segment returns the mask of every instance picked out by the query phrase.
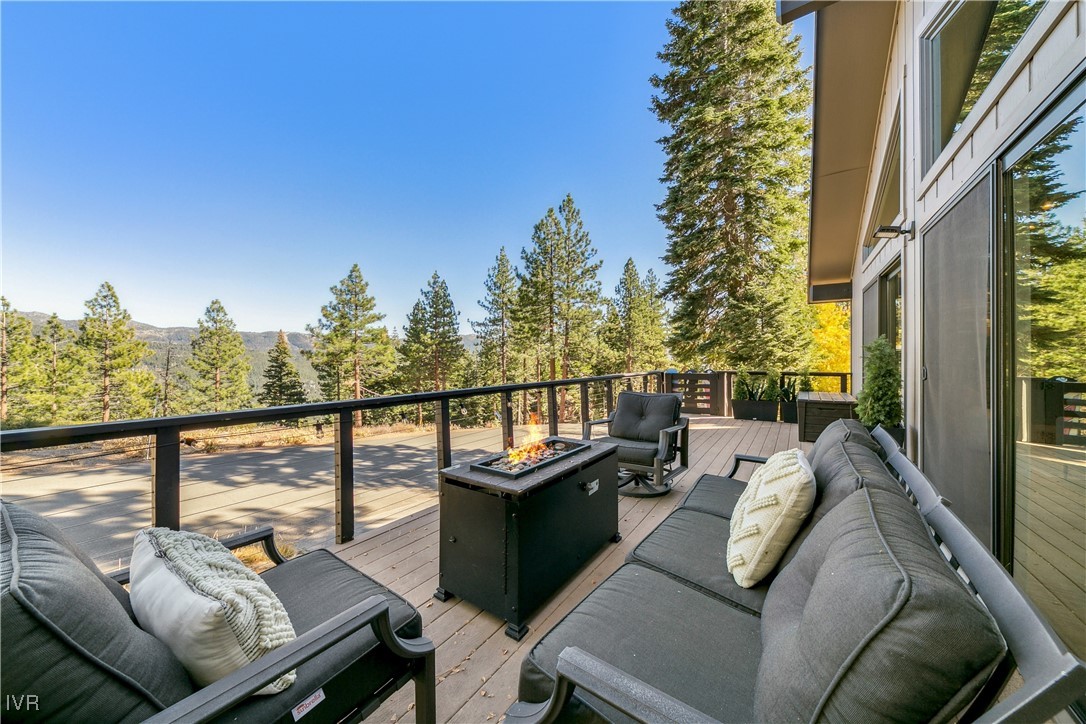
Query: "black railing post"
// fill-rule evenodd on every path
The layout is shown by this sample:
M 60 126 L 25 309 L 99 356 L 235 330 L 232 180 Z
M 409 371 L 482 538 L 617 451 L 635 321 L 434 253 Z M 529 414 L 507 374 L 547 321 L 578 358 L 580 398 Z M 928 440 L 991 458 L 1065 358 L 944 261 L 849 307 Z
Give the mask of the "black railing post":
M 847 378 L 845 373 L 841 373 L 839 376 L 840 384 L 840 393 L 848 393 L 848 385 Z
M 502 441 L 503 449 L 510 449 L 514 446 L 513 415 L 512 392 L 505 391 L 499 394 L 501 401 L 500 408 L 502 432 Z
M 353 539 L 354 535 L 354 477 L 353 454 L 353 412 L 349 410 L 340 410 L 336 416 L 335 421 L 335 543 L 344 543 Z
M 152 497 L 152 515 L 151 524 L 156 527 L 164 527 L 176 530 L 180 530 L 180 428 L 176 426 L 156 428 L 154 435 L 154 442 L 151 491 Z
M 728 417 L 733 417 L 732 400 L 734 397 L 734 374 L 730 371 L 724 372 L 724 388 L 723 411 L 723 416 Z
M 547 387 L 548 415 L 549 436 L 557 436 L 559 431 L 558 425 L 559 419 L 559 414 L 557 394 L 557 388 L 553 385 Z
M 609 418 L 613 410 L 613 382 L 610 378 L 604 381 L 605 395 L 605 404 L 606 416 Z
M 645 374 L 642 378 L 642 391 L 648 394 L 649 390 L 649 375 Z
M 435 423 L 437 443 L 436 453 L 437 457 L 437 466 L 439 470 L 452 466 L 452 455 L 450 421 L 450 403 L 446 397 L 435 402 Z
M 590 404 L 588 396 L 589 392 L 588 387 L 588 383 L 583 382 L 579 384 L 580 392 L 580 420 L 582 427 L 586 422 L 590 421 Z

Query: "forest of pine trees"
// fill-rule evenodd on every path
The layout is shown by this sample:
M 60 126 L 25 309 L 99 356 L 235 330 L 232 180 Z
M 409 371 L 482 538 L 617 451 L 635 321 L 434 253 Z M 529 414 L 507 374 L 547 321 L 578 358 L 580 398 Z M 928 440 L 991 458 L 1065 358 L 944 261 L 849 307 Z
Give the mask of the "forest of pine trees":
M 849 371 L 848 311 L 840 306 L 809 307 L 805 298 L 805 226 L 809 176 L 810 83 L 800 61 L 798 40 L 776 21 L 770 0 L 680 2 L 668 24 L 669 40 L 659 55 L 667 71 L 652 77 L 652 109 L 669 130 L 663 139 L 665 195 L 657 212 L 668 233 L 665 280 L 627 260 L 612 297 L 605 294 L 598 276 L 602 263 L 571 194 L 543 214 L 516 259 L 501 247 L 483 283 L 482 320 L 467 320 L 479 338 L 475 349 L 465 349 L 460 334 L 460 314 L 442 277 L 435 270 L 402 325 L 402 334 L 388 328 L 358 264 L 330 289 L 331 296 L 307 330 L 313 347 L 303 353 L 317 372 L 321 399 L 328 400 L 679 367 L 686 369 L 766 368 Z M 169 348 L 151 364 L 149 346 L 138 339 L 115 289 L 106 281 L 88 303 L 77 334 L 54 317 L 37 329 L 3 298 L 0 331 L 0 423 L 5 427 L 56 425 L 308 402 L 287 340 L 281 331 L 259 386 L 247 381 L 252 363 L 233 322 L 219 300 L 211 300 L 188 350 Z M 425 422 L 433 411 L 419 407 L 411 413 L 356 412 L 355 425 L 399 415 L 399 419 Z M 476 397 L 459 408 L 463 419 L 489 419 L 485 403 Z M 568 416 L 577 404 L 561 390 L 560 415 Z M 532 406 L 525 392 L 516 403 L 522 418 Z

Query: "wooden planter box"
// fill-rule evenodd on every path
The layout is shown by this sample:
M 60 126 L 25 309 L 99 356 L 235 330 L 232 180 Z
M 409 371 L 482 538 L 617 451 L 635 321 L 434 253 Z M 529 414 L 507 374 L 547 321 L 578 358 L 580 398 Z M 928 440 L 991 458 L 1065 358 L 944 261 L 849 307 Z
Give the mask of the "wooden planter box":
M 838 419 L 856 419 L 855 407 L 857 402 L 854 396 L 844 393 L 810 392 L 800 392 L 797 399 L 799 434 L 800 441 L 813 442 L 829 424 Z

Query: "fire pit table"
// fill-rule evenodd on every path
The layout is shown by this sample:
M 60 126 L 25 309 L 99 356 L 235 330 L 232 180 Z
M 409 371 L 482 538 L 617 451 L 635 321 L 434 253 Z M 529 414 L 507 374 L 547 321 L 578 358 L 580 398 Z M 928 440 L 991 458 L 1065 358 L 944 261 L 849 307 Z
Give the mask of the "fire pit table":
M 509 463 L 504 453 L 480 461 L 443 468 L 439 474 L 440 513 L 439 586 L 434 596 L 443 602 L 454 594 L 507 621 L 506 635 L 519 641 L 529 630 L 525 620 L 608 541 L 618 542 L 617 460 L 615 444 L 550 437 L 540 442 L 548 451 L 541 463 Z

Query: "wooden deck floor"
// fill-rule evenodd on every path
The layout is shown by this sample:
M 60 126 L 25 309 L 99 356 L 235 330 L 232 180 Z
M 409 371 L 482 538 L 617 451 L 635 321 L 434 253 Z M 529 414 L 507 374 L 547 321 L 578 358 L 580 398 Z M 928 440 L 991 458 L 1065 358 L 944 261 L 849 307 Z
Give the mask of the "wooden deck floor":
M 379 530 L 372 531 L 332 550 L 361 570 L 403 596 L 422 612 L 425 634 L 437 643 L 437 704 L 439 721 L 472 722 L 497 721 L 515 698 L 521 660 L 539 638 L 624 562 L 625 556 L 672 511 L 687 489 L 704 473 L 722 474 L 728 471 L 733 453 L 767 454 L 792 447 L 810 448 L 809 443 L 798 443 L 796 424 L 737 421 L 729 418 L 697 417 L 691 421 L 691 468 L 677 478 L 672 494 L 654 499 L 619 497 L 621 543 L 607 545 L 529 620 L 530 632 L 520 643 L 505 636 L 505 622 L 456 597 L 442 603 L 431 597 L 438 583 L 438 507 L 428 507 Z M 395 694 L 371 717 L 372 721 L 413 721 L 413 688 L 410 684 Z

